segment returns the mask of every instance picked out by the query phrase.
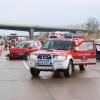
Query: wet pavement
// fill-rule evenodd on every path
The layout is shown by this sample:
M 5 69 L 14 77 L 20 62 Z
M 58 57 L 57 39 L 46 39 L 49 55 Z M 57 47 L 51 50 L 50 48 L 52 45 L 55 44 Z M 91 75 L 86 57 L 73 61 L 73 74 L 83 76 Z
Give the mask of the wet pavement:
M 5 56 L 7 52 L 3 52 L 2 56 L 0 58 L 0 100 L 100 100 L 100 63 L 98 60 L 96 66 L 88 66 L 86 69 L 86 71 L 82 72 L 79 71 L 78 67 L 76 67 L 75 71 L 72 77 L 70 78 L 65 78 L 61 73 L 43 72 L 41 72 L 39 77 L 36 78 L 31 76 L 31 75 L 28 69 L 25 65 L 25 62 L 22 60 L 10 60 L 5 58 Z

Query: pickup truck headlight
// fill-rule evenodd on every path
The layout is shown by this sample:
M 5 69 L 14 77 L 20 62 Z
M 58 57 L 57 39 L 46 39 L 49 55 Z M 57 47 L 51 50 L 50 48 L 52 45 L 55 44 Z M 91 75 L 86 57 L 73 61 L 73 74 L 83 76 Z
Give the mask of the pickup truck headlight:
M 37 56 L 35 55 L 30 55 L 30 60 L 36 60 L 37 58 Z
M 62 55 L 60 56 L 55 56 L 54 59 L 56 61 L 64 61 L 68 58 L 67 57 Z

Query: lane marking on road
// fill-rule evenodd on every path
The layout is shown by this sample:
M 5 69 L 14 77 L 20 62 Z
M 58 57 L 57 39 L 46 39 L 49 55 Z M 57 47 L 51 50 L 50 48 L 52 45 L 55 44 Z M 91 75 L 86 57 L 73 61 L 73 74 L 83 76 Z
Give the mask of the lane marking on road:
M 27 69 L 29 70 L 29 68 L 25 61 L 22 61 L 24 65 L 26 68 Z

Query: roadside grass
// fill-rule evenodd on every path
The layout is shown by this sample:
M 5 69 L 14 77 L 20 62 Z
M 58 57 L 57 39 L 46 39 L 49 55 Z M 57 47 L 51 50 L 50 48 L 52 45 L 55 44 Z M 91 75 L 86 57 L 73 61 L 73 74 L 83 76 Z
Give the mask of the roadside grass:
M 93 40 L 100 39 L 100 33 L 95 33 L 93 34 L 89 34 L 86 38 L 86 40 Z

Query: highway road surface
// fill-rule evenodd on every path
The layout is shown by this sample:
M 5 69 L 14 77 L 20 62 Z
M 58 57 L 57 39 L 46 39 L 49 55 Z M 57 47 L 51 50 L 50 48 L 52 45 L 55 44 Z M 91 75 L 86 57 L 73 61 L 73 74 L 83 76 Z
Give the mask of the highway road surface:
M 29 71 L 29 69 L 26 62 L 22 60 L 12 60 L 10 61 L 9 59 L 5 58 L 5 56 L 7 53 L 8 52 L 3 52 L 3 53 L 0 57 L 0 100 L 100 100 L 100 63 L 98 60 L 96 66 L 88 66 L 84 72 L 80 72 L 78 68 L 76 68 L 74 73 L 72 77 L 70 78 L 66 78 L 60 73 L 45 72 L 41 72 L 39 77 L 32 77 Z

